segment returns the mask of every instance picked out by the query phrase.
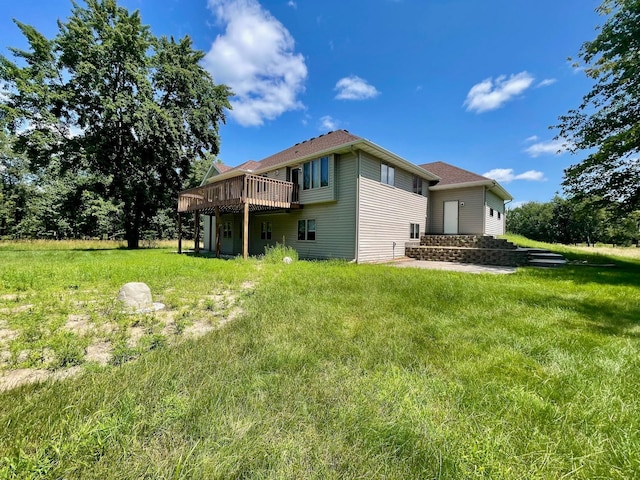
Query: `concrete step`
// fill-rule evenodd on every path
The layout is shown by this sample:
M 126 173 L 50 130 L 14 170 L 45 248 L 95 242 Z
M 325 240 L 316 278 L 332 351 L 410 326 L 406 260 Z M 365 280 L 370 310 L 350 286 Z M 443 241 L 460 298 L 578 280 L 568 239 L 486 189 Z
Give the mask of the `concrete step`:
M 560 260 L 565 260 L 565 258 L 560 254 L 558 254 L 546 251 L 547 252 L 529 252 L 529 258 L 534 259 L 547 259 L 551 260 L 555 259 Z
M 533 267 L 546 268 L 556 268 L 565 266 L 567 262 L 565 259 L 530 259 L 528 265 Z

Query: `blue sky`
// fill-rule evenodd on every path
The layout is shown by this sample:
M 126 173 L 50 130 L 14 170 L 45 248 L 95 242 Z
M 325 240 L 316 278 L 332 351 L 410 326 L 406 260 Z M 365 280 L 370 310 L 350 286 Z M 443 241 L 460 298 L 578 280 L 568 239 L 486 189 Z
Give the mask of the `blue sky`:
M 121 6 L 141 12 L 142 19 L 156 35 L 190 36 L 197 48 L 207 53 L 204 63 L 216 82 L 229 84 L 236 94 L 225 125 L 221 126 L 221 159 L 231 167 L 248 160 L 259 160 L 296 143 L 340 127 L 369 140 L 417 164 L 440 160 L 499 180 L 517 202 L 550 200 L 560 189 L 563 169 L 583 159 L 583 155 L 557 154 L 560 145 L 553 143 L 555 132 L 549 129 L 564 112 L 576 107 L 593 83 L 567 59 L 575 57 L 582 43 L 593 38 L 604 19 L 594 12 L 600 1 L 588 0 L 207 0 L 120 0 Z M 34 26 L 49 38 L 57 33 L 57 20 L 67 18 L 72 6 L 70 0 L 4 0 L 0 20 L 0 53 L 8 55 L 7 46 L 24 47 L 25 43 L 12 18 Z

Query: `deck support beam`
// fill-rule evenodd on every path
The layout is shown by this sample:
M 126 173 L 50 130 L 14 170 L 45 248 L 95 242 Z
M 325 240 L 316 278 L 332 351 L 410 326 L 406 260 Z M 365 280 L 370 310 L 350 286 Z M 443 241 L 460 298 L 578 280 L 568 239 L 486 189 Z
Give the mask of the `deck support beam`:
M 244 205 L 244 209 L 243 232 L 243 258 L 248 260 L 248 254 L 249 222 L 249 203 L 245 200 Z
M 195 214 L 195 218 L 194 223 L 195 221 L 194 236 L 194 253 L 197 254 L 199 253 L 200 245 L 200 211 L 196 209 Z
M 220 258 L 221 236 L 222 224 L 221 219 L 220 208 L 215 206 L 215 215 L 216 233 L 215 252 L 216 258 Z
M 181 254 L 182 252 L 182 217 L 181 213 L 177 214 L 178 234 L 178 254 Z

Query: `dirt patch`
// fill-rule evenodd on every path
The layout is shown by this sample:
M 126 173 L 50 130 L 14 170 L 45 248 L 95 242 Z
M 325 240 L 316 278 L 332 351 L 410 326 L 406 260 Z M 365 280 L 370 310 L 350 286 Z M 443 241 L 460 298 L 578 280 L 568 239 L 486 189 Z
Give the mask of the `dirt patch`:
M 140 327 L 130 327 L 127 331 L 129 337 L 126 342 L 128 347 L 133 348 L 137 345 L 140 339 L 145 335 L 146 330 L 144 327 Z
M 4 328 L 0 325 L 0 343 L 6 341 L 10 341 L 18 337 L 18 332 L 8 328 Z
M 0 300 L 7 301 L 11 301 L 15 302 L 19 301 L 19 296 L 15 294 L 3 294 L 1 295 L 0 296 Z
M 204 321 L 196 321 L 184 330 L 183 335 L 188 338 L 196 338 L 206 334 L 214 329 L 210 322 Z
M 60 380 L 77 375 L 81 371 L 81 367 L 76 366 L 68 369 L 56 371 L 52 371 L 41 369 L 20 369 L 12 370 L 0 375 L 0 392 L 18 387 L 25 384 L 36 383 L 44 381 L 48 379 Z
M 26 304 L 28 305 L 22 305 L 10 308 L 2 308 L 0 309 L 0 313 L 20 313 L 31 309 L 35 306 L 31 304 Z
M 231 322 L 241 315 L 243 311 L 238 304 L 238 291 L 223 291 L 202 297 L 197 303 L 202 307 L 204 303 L 210 302 L 214 308 L 206 308 L 201 317 L 179 333 L 176 323 L 176 317 L 182 312 L 174 310 L 166 310 L 155 312 L 156 324 L 163 326 L 161 331 L 171 346 L 180 343 L 183 339 L 200 337 Z M 113 344 L 103 339 L 120 329 L 115 323 L 95 324 L 87 314 L 70 314 L 63 328 L 79 335 L 95 334 L 101 340 L 88 346 L 85 355 L 85 361 L 106 365 L 113 359 Z M 50 379 L 57 380 L 73 376 L 82 371 L 81 365 L 70 368 L 53 371 L 42 369 L 20 369 L 0 371 L 0 391 L 11 389 L 24 384 L 41 382 Z M 11 356 L 5 344 L 19 336 L 19 332 L 10 329 L 5 321 L 0 321 L 0 367 L 4 368 L 10 364 Z M 143 337 L 149 334 L 148 328 L 140 326 L 127 328 L 127 345 L 131 348 L 135 348 Z M 35 307 L 31 304 L 1 309 L 0 313 L 18 313 Z M 45 348 L 40 354 L 44 364 L 54 359 L 54 351 Z M 17 362 L 26 361 L 33 352 L 29 350 L 24 350 L 18 355 Z M 246 291 L 255 288 L 255 282 L 247 281 L 241 284 L 240 291 Z M 19 301 L 16 295 L 5 295 L 1 299 Z M 85 305 L 93 301 L 77 303 Z
M 85 360 L 89 362 L 95 362 L 104 365 L 108 364 L 112 357 L 112 346 L 110 342 L 102 342 L 93 344 L 87 347 L 86 353 Z
M 66 323 L 63 328 L 67 330 L 80 335 L 84 335 L 88 333 L 94 329 L 94 326 L 90 322 L 90 317 L 87 315 L 82 315 L 72 314 L 69 315 Z

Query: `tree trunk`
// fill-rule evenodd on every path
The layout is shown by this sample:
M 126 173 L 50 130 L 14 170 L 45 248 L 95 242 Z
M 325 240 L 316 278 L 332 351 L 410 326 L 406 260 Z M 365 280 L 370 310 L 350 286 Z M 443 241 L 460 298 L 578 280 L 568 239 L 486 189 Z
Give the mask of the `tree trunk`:
M 125 237 L 126 239 L 128 249 L 138 249 L 140 240 L 140 223 L 141 215 L 136 205 L 129 204 L 125 201 L 124 208 Z

